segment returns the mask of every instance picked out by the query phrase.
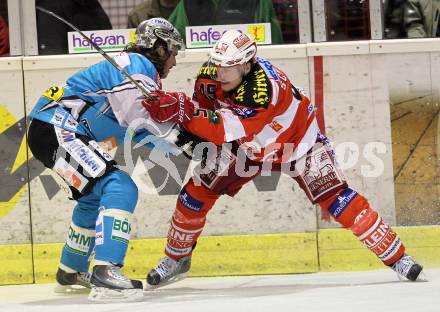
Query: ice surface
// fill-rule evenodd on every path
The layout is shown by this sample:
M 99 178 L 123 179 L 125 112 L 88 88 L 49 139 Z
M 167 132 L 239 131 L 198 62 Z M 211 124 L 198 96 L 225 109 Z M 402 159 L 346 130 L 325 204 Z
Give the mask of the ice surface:
M 440 311 L 440 269 L 425 270 L 429 282 L 400 282 L 392 270 L 383 270 L 364 272 L 346 272 L 293 275 L 190 278 L 172 285 L 146 293 L 143 301 L 134 303 L 97 304 L 88 302 L 87 293 L 66 295 L 53 293 L 54 284 L 4 286 L 0 286 L 0 312 L 38 311 L 45 312 L 78 312 L 82 311 L 95 312 L 126 312 L 130 311 L 143 312 L 213 312 L 254 311 L 277 312 L 281 311 L 298 312 L 332 311 L 339 312 L 373 312 L 377 311 L 398 312 L 412 311 L 417 312 Z

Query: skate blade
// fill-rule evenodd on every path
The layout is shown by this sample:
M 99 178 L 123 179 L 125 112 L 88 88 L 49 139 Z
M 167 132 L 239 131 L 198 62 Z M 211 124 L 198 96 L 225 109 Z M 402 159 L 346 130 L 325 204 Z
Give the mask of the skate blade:
M 421 272 L 417 278 L 415 282 L 427 282 L 429 281 L 427 277 L 427 276 L 424 271 L 421 271 Z
M 147 291 L 152 291 L 159 288 L 169 285 L 184 279 L 186 278 L 188 273 L 186 272 L 177 275 L 165 282 L 157 285 L 151 285 L 147 282 L 145 287 L 144 290 Z
M 92 287 L 91 291 L 88 297 L 88 300 L 99 303 L 123 302 L 128 302 L 139 301 L 143 299 L 143 293 L 142 289 L 112 289 L 100 287 Z
M 54 291 L 55 293 L 64 294 L 83 294 L 88 293 L 90 292 L 90 288 L 87 288 L 83 286 L 79 285 L 62 285 L 58 284 L 54 287 Z
M 405 277 L 400 275 L 401 274 L 397 274 L 399 281 L 404 282 L 427 282 L 429 281 L 424 271 L 421 271 L 418 276 L 416 280 L 414 281 L 412 281 Z

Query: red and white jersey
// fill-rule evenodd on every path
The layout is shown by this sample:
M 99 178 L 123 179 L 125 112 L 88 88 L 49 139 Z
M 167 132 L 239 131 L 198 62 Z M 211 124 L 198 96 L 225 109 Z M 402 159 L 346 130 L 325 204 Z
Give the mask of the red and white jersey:
M 253 151 L 257 160 L 262 160 L 266 155 L 277 154 L 276 162 L 286 162 L 296 160 L 307 152 L 315 143 L 319 129 L 315 116 L 315 110 L 313 105 L 305 95 L 292 85 L 286 75 L 279 69 L 263 58 L 257 57 L 257 61 L 238 87 L 227 94 L 220 92 L 219 83 L 209 78 L 213 70 L 205 65 L 200 69 L 196 84 L 193 98 L 200 104 L 201 109 L 197 110 L 193 119 L 184 126 L 187 130 L 196 135 L 218 145 L 227 142 L 237 141 L 245 145 Z

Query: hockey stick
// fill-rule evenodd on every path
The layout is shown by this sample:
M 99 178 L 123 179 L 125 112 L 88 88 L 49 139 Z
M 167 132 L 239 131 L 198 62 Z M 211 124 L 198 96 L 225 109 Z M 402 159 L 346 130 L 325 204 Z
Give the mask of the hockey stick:
M 133 83 L 143 94 L 148 100 L 156 99 L 156 97 L 151 94 L 149 90 L 147 90 L 144 86 L 134 79 L 118 64 L 105 52 L 96 44 L 80 30 L 72 24 L 53 12 L 38 6 L 36 6 L 36 9 L 52 16 L 63 22 L 77 32 L 94 48 L 108 61 L 125 77 Z

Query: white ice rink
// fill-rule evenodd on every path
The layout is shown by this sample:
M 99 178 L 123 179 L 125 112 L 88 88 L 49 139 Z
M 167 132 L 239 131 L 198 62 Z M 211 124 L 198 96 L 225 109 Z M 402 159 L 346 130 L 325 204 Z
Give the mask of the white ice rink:
M 0 312 L 40 311 L 45 312 L 78 312 L 82 311 L 99 312 L 186 312 L 211 311 L 232 312 L 259 311 L 272 312 L 287 311 L 292 312 L 339 311 L 361 312 L 366 311 L 403 312 L 410 311 L 415 312 L 440 311 L 440 269 L 426 270 L 427 282 L 399 282 L 394 272 L 387 270 L 365 272 L 321 273 L 297 275 L 259 276 L 202 278 L 191 278 L 155 291 L 146 293 L 143 302 L 116 304 L 95 304 L 87 302 L 87 294 L 58 295 L 53 292 L 54 284 L 10 286 L 0 286 Z

